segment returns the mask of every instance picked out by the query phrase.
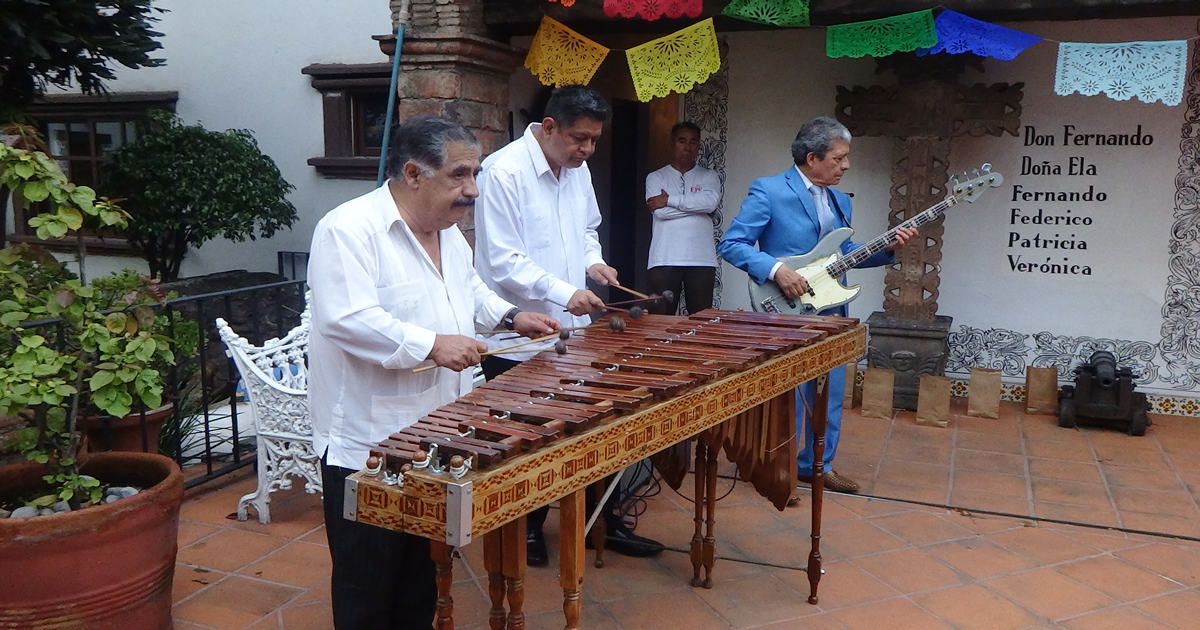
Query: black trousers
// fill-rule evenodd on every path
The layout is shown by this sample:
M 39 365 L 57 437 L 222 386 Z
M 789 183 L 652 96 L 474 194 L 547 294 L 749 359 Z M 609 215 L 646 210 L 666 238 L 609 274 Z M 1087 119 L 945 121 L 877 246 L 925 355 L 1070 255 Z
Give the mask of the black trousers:
M 520 364 L 520 362 L 509 360 L 494 356 L 489 356 L 484 358 L 481 364 L 486 380 L 490 380 Z M 544 506 L 531 512 L 527 516 L 527 530 L 541 532 L 550 510 L 549 506 Z M 592 496 L 591 487 L 586 494 L 585 508 L 590 514 L 596 503 L 597 497 Z M 612 512 L 612 508 L 616 506 L 617 493 L 614 491 L 606 505 L 608 509 L 604 512 L 606 517 Z M 606 480 L 605 489 L 611 481 L 611 476 Z
M 671 290 L 674 299 L 669 302 L 661 301 L 653 305 L 650 309 L 654 313 L 672 315 L 676 314 L 681 288 L 686 301 L 687 313 L 692 314 L 712 307 L 714 291 L 716 267 L 657 266 L 647 270 L 647 282 L 650 293 L 662 295 L 665 290 Z
M 354 470 L 330 465 L 322 458 L 325 524 L 333 564 L 332 603 L 335 630 L 430 630 L 436 610 L 437 591 L 435 579 L 436 568 L 431 556 L 430 541 L 422 537 L 348 520 L 343 517 L 345 479 Z

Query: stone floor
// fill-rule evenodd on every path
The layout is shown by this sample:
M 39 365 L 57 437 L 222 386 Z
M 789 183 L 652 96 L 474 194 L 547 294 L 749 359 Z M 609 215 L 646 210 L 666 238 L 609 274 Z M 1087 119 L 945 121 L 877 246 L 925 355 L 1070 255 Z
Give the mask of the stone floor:
M 1048 416 L 1025 416 L 1016 404 L 1004 403 L 999 420 L 968 418 L 960 405 L 949 429 L 916 427 L 911 414 L 900 412 L 890 419 L 863 418 L 849 411 L 836 468 L 863 483 L 864 496 L 827 495 L 822 544 L 825 562 L 818 606 L 805 603 L 809 585 L 803 572 L 810 546 L 808 492 L 799 507 L 777 512 L 746 485 L 719 481 L 728 493 L 718 506 L 716 582 L 710 590 L 689 587 L 692 570 L 685 550 L 693 534 L 688 481 L 678 494 L 666 487 L 648 500 L 637 531 L 672 546 L 659 559 L 639 560 L 608 554 L 605 569 L 589 568 L 584 582 L 584 629 L 738 628 L 889 629 L 1196 628 L 1200 617 L 1200 539 L 1200 525 L 1192 483 L 1200 480 L 1200 420 L 1159 416 L 1145 438 L 1132 438 L 1112 431 L 1059 429 Z M 329 562 L 318 497 L 295 490 L 274 494 L 271 525 L 231 520 L 238 497 L 254 488 L 248 470 L 192 491 L 183 505 L 174 592 L 176 629 L 330 629 Z M 464 548 L 455 568 L 454 593 L 457 628 L 486 628 L 488 604 L 479 543 Z M 525 604 L 529 628 L 562 628 L 561 596 L 553 557 L 550 568 L 529 570 Z M 553 554 L 557 536 L 552 513 L 547 532 Z

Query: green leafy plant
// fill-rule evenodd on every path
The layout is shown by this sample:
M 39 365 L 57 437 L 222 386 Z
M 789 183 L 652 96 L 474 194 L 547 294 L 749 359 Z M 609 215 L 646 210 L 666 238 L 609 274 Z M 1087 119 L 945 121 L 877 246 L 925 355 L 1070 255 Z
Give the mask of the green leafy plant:
M 175 341 L 164 334 L 171 321 L 151 306 L 167 297 L 157 282 L 147 282 L 127 272 L 89 284 L 66 269 L 49 253 L 35 246 L 21 245 L 0 251 L 0 414 L 22 416 L 31 426 L 20 432 L 16 447 L 31 460 L 50 466 L 44 479 L 53 491 L 33 501 L 67 501 L 75 505 L 101 499 L 98 481 L 79 474 L 77 456 L 81 438 L 76 424 L 82 414 L 99 412 L 119 417 L 129 414 L 136 403 L 152 410 L 163 403 L 163 367 L 175 364 Z M 65 238 L 80 228 L 86 215 L 107 226 L 125 227 L 129 216 L 113 202 L 98 198 L 91 188 L 70 184 L 54 161 L 41 152 L 14 148 L 0 144 L 0 184 L 14 191 L 14 197 L 20 204 L 50 200 L 51 210 L 31 220 L 41 238 Z M 81 268 L 85 252 L 80 248 L 78 255 Z
M 284 179 L 274 162 L 260 151 L 251 133 L 243 130 L 209 131 L 198 125 L 188 126 L 168 112 L 152 112 L 136 143 L 126 145 L 116 152 L 105 172 L 105 189 L 124 200 L 122 205 L 134 219 L 124 233 L 141 248 L 152 275 L 165 281 L 178 280 L 180 267 L 189 247 L 197 247 L 218 236 L 239 242 L 271 237 L 277 230 L 291 226 L 297 219 L 296 210 L 286 197 L 294 188 Z

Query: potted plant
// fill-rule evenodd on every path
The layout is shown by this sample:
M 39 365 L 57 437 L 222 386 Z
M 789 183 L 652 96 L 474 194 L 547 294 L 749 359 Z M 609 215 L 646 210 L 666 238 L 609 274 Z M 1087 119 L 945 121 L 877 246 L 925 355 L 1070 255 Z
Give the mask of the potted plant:
M 261 152 L 250 132 L 242 130 L 210 131 L 199 125 L 184 125 L 173 113 L 157 111 L 148 113 L 148 123 L 139 130 L 138 141 L 118 149 L 105 172 L 105 189 L 123 200 L 123 205 L 133 219 L 125 232 L 131 242 L 139 247 L 149 265 L 150 275 L 167 283 L 178 279 L 182 262 L 189 248 L 198 246 L 218 236 L 239 242 L 271 237 L 278 229 L 290 227 L 297 219 L 296 209 L 286 197 L 294 188 L 284 179 L 273 160 Z
M 109 630 L 170 627 L 170 607 L 179 511 L 183 491 L 182 474 L 174 461 L 153 453 L 104 453 L 80 461 L 78 417 L 92 409 L 118 417 L 128 415 L 136 402 L 151 410 L 161 405 L 163 396 L 162 366 L 174 363 L 173 340 L 156 331 L 161 318 L 150 304 L 165 297 L 154 282 L 121 293 L 85 281 L 83 241 L 79 240 L 77 278 L 46 251 L 24 244 L 0 251 L 0 414 L 21 416 L 29 422 L 16 442 L 30 461 L 0 470 L 0 545 L 0 628 L 81 628 Z M 17 203 L 48 202 L 51 209 L 29 221 L 41 238 L 70 238 L 88 219 L 105 226 L 123 226 L 129 216 L 114 203 L 99 198 L 91 188 L 71 185 L 53 160 L 40 151 L 17 149 L 0 144 L 0 184 L 12 190 Z M 40 515 L 25 518 L 31 509 Z

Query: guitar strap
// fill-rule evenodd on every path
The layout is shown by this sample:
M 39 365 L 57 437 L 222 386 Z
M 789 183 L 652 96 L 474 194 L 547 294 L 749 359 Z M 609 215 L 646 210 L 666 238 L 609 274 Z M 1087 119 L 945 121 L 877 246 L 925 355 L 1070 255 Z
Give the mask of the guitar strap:
M 832 194 L 834 189 L 830 188 L 827 197 L 846 227 L 851 227 L 850 222 L 840 207 L 837 201 L 836 195 Z

